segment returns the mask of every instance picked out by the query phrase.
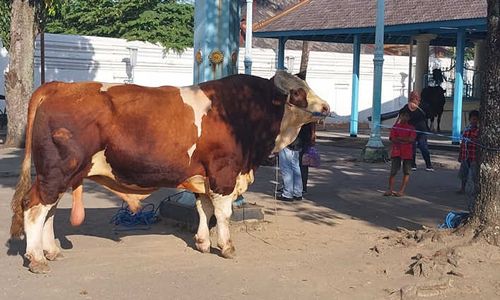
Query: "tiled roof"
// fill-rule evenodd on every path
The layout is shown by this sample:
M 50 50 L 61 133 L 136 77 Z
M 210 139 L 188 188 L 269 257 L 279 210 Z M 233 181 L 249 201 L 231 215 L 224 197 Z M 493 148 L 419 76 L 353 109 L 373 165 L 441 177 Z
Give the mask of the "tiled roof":
M 257 30 L 259 32 L 300 30 L 336 29 L 343 28 L 375 27 L 376 0 L 305 0 L 294 8 L 283 12 L 278 16 L 269 21 L 262 23 Z M 487 0 L 389 0 L 385 0 L 385 25 L 410 24 L 454 20 L 485 18 L 487 13 Z
M 253 19 L 254 25 L 261 24 L 273 19 L 273 17 L 285 11 L 287 11 L 302 0 L 254 0 L 253 5 Z M 311 42 L 308 47 L 314 51 L 344 52 L 348 53 L 352 53 L 352 46 L 349 44 L 327 43 L 323 42 Z M 269 38 L 253 38 L 253 46 L 259 48 L 277 49 L 277 40 Z M 287 42 L 287 49 L 298 50 L 302 49 L 302 41 L 291 41 L 293 40 Z M 242 9 L 241 16 L 245 18 L 246 12 L 246 0 L 240 0 L 241 7 Z

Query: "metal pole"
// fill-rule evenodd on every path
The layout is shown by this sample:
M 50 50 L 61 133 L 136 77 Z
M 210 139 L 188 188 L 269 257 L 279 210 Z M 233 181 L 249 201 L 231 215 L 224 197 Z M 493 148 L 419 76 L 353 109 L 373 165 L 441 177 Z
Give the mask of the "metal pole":
M 40 33 L 40 65 L 41 69 L 40 78 L 41 84 L 44 84 L 45 82 L 45 43 L 43 27 Z
M 465 32 L 462 28 L 457 32 L 456 59 L 454 91 L 453 114 L 452 143 L 457 145 L 460 141 L 460 137 L 462 121 L 462 111 L 463 89 L 463 69 L 464 61 L 465 39 Z
M 247 5 L 246 18 L 246 27 L 245 50 L 245 55 L 244 62 L 245 70 L 245 74 L 251 75 L 252 63 L 252 47 L 253 23 L 252 19 L 253 15 L 253 0 L 246 0 Z
M 285 46 L 287 40 L 283 37 L 281 37 L 279 38 L 278 49 L 278 60 L 277 69 L 280 70 L 284 70 Z
M 376 32 L 375 38 L 376 44 L 375 44 L 374 67 L 374 80 L 373 93 L 372 116 L 372 125 L 370 137 L 366 147 L 371 148 L 380 149 L 384 148 L 380 135 L 381 109 L 381 100 L 382 84 L 384 55 L 383 51 L 384 41 L 384 0 L 377 0 Z
M 360 35 L 354 35 L 353 48 L 353 63 L 352 86 L 352 98 L 351 111 L 350 134 L 351 137 L 356 137 L 358 132 L 358 118 L 359 88 L 359 83 L 360 61 L 360 54 L 361 50 Z
M 413 74 L 413 65 L 413 45 L 414 41 L 413 37 L 410 37 L 409 50 L 409 64 L 408 86 L 408 90 L 407 97 L 409 98 L 410 95 L 413 87 L 412 88 Z

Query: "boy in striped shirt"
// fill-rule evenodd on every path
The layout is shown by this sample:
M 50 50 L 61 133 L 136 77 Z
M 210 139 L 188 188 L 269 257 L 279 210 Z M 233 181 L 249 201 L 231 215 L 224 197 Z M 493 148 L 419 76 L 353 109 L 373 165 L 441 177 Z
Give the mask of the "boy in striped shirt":
M 469 125 L 465 128 L 463 133 L 460 147 L 460 151 L 458 161 L 461 163 L 458 175 L 461 181 L 461 188 L 457 193 L 465 193 L 467 181 L 469 177 L 474 179 L 477 174 L 477 149 L 476 144 L 478 140 L 479 134 L 479 130 L 478 126 L 479 120 L 479 112 L 476 110 L 474 110 L 469 113 Z

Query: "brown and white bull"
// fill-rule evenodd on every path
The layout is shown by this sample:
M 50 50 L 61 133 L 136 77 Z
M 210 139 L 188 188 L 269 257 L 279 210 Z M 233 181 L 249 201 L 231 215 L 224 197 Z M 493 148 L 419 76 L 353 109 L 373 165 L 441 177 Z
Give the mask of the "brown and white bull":
M 29 103 L 25 156 L 20 177 L 12 202 L 13 215 L 11 229 L 12 238 L 26 236 L 26 257 L 30 260 L 29 269 L 36 273 L 49 271 L 47 260 L 54 260 L 62 254 L 55 242 L 53 220 L 58 200 L 71 187 L 73 202 L 70 220 L 73 225 L 80 225 L 84 219 L 82 180 L 88 178 L 106 187 L 126 202 L 132 210 L 138 210 L 141 201 L 160 187 L 184 188 L 196 194 L 200 223 L 195 239 L 197 248 L 202 252 L 210 252 L 208 221 L 214 213 L 217 220 L 218 245 L 224 257 L 232 257 L 235 250 L 230 239 L 229 220 L 232 213 L 232 202 L 245 191 L 253 181 L 254 171 L 269 154 L 280 150 L 294 140 L 303 124 L 329 112 L 329 105 L 317 96 L 302 79 L 279 70 L 273 78 L 267 79 L 245 75 L 237 75 L 188 87 L 145 87 L 134 85 L 116 85 L 93 82 L 79 83 L 54 82 L 45 84 L 35 91 Z M 31 183 L 30 167 L 33 159 L 36 171 L 35 182 Z

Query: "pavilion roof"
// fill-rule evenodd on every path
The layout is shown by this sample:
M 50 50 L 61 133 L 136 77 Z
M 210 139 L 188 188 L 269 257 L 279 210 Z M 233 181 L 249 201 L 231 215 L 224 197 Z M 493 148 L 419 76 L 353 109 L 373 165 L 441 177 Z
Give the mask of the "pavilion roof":
M 257 24 L 254 28 L 256 37 L 286 37 L 290 39 L 327 41 L 336 42 L 351 42 L 353 34 L 364 34 L 364 42 L 371 42 L 374 37 L 376 10 L 376 0 L 303 0 L 278 14 L 278 15 Z M 417 1 L 409 0 L 385 0 L 385 20 L 387 43 L 405 43 L 410 36 L 422 33 L 436 33 L 441 37 L 435 44 L 445 44 L 455 38 L 457 30 L 462 29 L 468 33 L 469 37 L 486 34 L 487 0 L 421 0 Z

